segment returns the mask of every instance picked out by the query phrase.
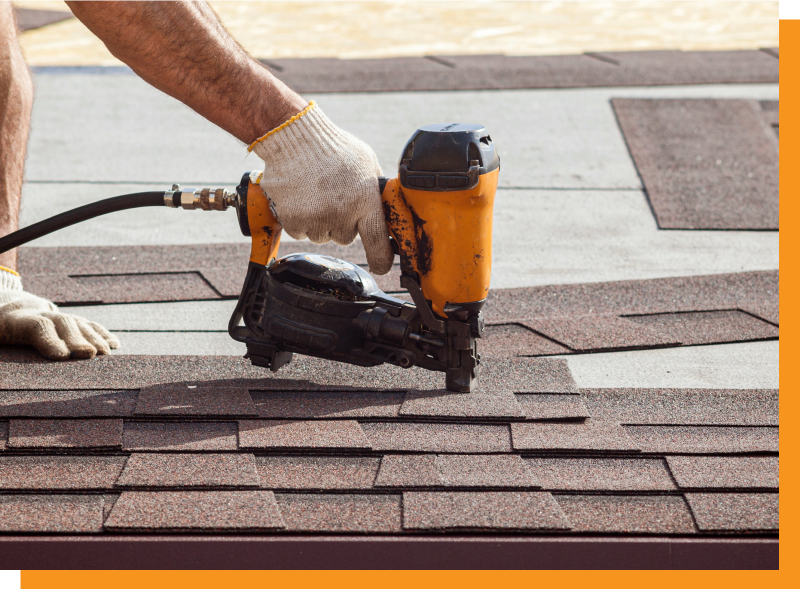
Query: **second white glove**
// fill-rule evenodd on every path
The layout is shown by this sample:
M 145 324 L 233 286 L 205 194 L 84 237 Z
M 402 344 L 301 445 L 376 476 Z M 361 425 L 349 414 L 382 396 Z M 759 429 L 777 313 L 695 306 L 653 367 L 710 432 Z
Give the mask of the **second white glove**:
M 376 154 L 368 145 L 335 125 L 328 119 L 315 103 L 311 102 L 303 111 L 250 146 L 265 161 L 265 171 L 260 185 L 271 202 L 284 230 L 295 239 L 307 238 L 316 243 L 331 241 L 347 246 L 360 234 L 371 272 L 384 275 L 390 270 L 394 257 L 389 240 L 377 178 L 381 173 Z

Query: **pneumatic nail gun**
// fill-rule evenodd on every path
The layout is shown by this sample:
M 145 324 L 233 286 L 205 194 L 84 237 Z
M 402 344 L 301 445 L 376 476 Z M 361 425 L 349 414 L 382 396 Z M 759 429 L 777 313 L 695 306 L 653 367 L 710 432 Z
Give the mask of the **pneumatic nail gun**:
M 247 356 L 253 364 L 276 371 L 296 353 L 363 366 L 374 366 L 387 363 L 406 368 L 415 366 L 445 373 L 447 390 L 467 392 L 476 388 L 480 362 L 476 341 L 484 332 L 482 307 L 488 293 L 491 268 L 493 207 L 500 166 L 499 157 L 490 136 L 482 125 L 454 124 L 421 126 L 403 148 L 397 178 L 379 178 L 379 187 L 392 246 L 400 258 L 401 286 L 408 291 L 413 303 L 383 293 L 369 273 L 353 263 L 324 255 L 301 252 L 278 258 L 281 226 L 259 184 L 260 173 L 246 174 L 233 194 L 222 189 L 181 190 L 176 184 L 171 191 L 134 194 L 111 198 L 53 217 L 0 239 L 0 253 L 52 231 L 102 214 L 142 206 L 164 206 L 187 209 L 216 210 L 236 209 L 241 231 L 251 238 L 251 252 L 246 278 L 228 327 L 229 335 L 247 345 Z

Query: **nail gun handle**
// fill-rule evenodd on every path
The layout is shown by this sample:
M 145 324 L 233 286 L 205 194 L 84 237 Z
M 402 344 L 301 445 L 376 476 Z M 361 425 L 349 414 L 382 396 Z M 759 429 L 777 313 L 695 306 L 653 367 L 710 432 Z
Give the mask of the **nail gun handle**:
M 237 212 L 242 233 L 251 237 L 251 249 L 250 262 L 266 266 L 270 260 L 277 257 L 282 227 L 271 209 L 270 202 L 259 185 L 263 172 L 256 172 L 245 173 L 237 189 L 238 201 Z

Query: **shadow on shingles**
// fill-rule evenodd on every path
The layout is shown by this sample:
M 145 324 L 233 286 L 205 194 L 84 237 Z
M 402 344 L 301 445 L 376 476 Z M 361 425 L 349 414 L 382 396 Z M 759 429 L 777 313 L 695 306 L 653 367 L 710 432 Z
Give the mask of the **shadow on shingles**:
M 38 418 L 59 417 L 125 417 L 133 414 L 138 394 L 135 390 L 7 390 L 0 392 L 0 417 L 34 417 Z
M 405 398 L 405 392 L 370 391 L 309 391 L 279 392 L 252 390 L 251 395 L 261 417 L 272 418 L 293 418 L 314 417 L 318 418 L 344 416 L 396 416 Z

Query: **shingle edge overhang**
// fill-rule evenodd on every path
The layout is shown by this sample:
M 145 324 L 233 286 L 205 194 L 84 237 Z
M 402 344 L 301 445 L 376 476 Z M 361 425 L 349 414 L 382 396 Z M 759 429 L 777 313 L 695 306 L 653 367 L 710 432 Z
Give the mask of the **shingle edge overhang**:
M 618 538 L 598 536 L 566 537 L 544 536 L 531 537 L 487 536 L 362 536 L 165 536 L 161 535 L 98 537 L 68 536 L 0 536 L 0 567 L 8 569 L 273 569 L 668 569 L 728 569 L 749 570 L 778 569 L 779 543 L 777 538 L 668 538 L 658 537 Z

